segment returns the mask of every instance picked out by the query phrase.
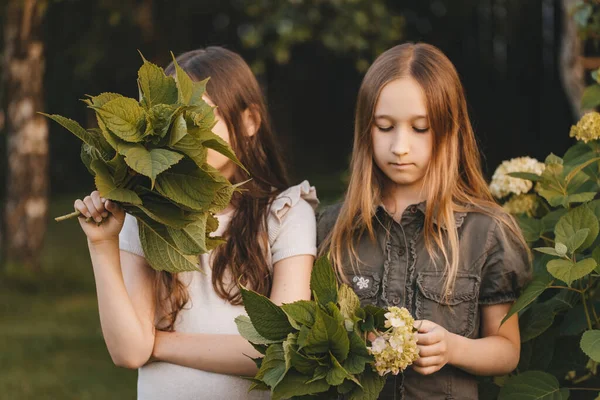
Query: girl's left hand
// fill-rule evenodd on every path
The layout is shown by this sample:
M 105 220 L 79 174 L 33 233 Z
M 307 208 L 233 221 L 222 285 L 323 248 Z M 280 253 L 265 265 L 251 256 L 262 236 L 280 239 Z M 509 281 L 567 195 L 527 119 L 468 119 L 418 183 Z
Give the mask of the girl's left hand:
M 428 375 L 438 371 L 448 363 L 451 358 L 451 354 L 453 334 L 449 332 L 443 327 L 428 320 L 415 321 L 414 327 L 418 329 L 417 338 L 417 343 L 419 351 L 419 358 L 413 364 L 413 369 L 417 372 L 423 375 Z

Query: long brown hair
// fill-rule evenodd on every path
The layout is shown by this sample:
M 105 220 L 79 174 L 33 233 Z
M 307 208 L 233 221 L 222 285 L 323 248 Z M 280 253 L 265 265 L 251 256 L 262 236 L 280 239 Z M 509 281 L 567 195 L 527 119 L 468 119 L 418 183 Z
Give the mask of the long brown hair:
M 380 55 L 366 73 L 359 90 L 356 109 L 354 140 L 350 180 L 345 199 L 334 227 L 324 242 L 322 252 L 328 251 L 341 279 L 346 280 L 342 267 L 343 255 L 349 250 L 351 260 L 359 260 L 355 247 L 356 238 L 367 232 L 374 241 L 373 218 L 377 207 L 382 201 L 382 188 L 386 178 L 382 171 L 374 164 L 372 131 L 375 109 L 383 87 L 396 79 L 411 77 L 420 85 L 425 95 L 428 119 L 433 135 L 432 157 L 423 181 L 427 200 L 423 232 L 427 251 L 435 261 L 438 257 L 433 249 L 437 247 L 443 255 L 445 267 L 445 293 L 452 291 L 458 268 L 458 234 L 454 217 L 454 211 L 478 211 L 489 215 L 509 229 L 526 248 L 525 241 L 513 218 L 494 201 L 482 173 L 480 155 L 473 130 L 468 115 L 464 91 L 457 72 L 450 60 L 436 46 L 420 43 L 407 43 L 392 48 Z M 357 263 L 351 261 L 353 269 Z
M 249 172 L 249 176 L 238 167 L 231 183 L 237 183 L 252 179 L 231 199 L 235 209 L 230 223 L 223 235 L 227 241 L 212 252 L 212 282 L 215 293 L 232 304 L 241 304 L 241 296 L 237 288 L 238 282 L 264 295 L 268 295 L 271 289 L 272 279 L 267 257 L 268 236 L 266 232 L 268 209 L 272 200 L 290 185 L 272 129 L 263 95 L 255 76 L 242 58 L 237 54 L 224 48 L 214 46 L 187 52 L 175 58 L 181 68 L 197 82 L 210 77 L 207 86 L 207 94 L 218 108 L 218 112 L 228 128 L 232 148 L 239 159 Z M 163 317 L 161 329 L 172 330 L 178 313 L 190 299 L 187 290 L 175 274 L 159 272 L 156 278 L 157 308 Z M 247 135 L 242 115 L 245 110 L 250 110 L 260 125 L 254 135 Z M 166 75 L 175 75 L 174 66 L 172 62 L 165 70 Z

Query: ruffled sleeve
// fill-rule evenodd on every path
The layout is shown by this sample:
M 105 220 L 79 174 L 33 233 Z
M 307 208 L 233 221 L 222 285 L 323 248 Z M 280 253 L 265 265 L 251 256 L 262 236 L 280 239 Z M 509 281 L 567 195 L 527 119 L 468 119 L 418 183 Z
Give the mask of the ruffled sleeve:
M 119 235 L 119 245 L 120 249 L 140 256 L 145 257 L 139 237 L 139 230 L 136 218 L 129 214 L 126 215 L 123 227 Z
M 315 188 L 311 186 L 308 181 L 304 181 L 300 184 L 291 187 L 282 193 L 272 202 L 267 220 L 269 240 L 273 264 L 286 258 L 298 255 L 311 255 L 316 256 L 316 225 L 315 210 L 319 202 L 317 197 Z

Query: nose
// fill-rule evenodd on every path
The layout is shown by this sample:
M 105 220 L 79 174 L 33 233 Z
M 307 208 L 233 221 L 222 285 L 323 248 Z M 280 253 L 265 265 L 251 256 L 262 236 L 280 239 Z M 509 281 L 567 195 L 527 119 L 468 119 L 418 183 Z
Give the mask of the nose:
M 399 127 L 395 133 L 392 140 L 390 149 L 393 154 L 397 156 L 400 156 L 408 154 L 410 150 L 410 145 L 409 134 L 403 129 Z

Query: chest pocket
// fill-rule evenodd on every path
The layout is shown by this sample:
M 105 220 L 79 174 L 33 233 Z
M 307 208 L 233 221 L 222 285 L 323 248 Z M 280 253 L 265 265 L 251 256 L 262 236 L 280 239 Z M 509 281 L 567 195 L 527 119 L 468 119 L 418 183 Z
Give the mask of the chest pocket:
M 448 296 L 443 295 L 444 278 L 441 274 L 433 272 L 420 272 L 417 278 L 416 314 L 416 318 L 429 320 L 442 326 L 450 332 L 469 337 L 475 327 L 480 280 L 480 276 L 468 274 L 457 274 L 453 292 Z
M 365 272 L 364 274 L 352 275 L 349 276 L 350 282 L 353 289 L 361 301 L 361 305 L 376 304 L 377 300 L 377 295 L 379 291 L 381 278 L 379 274 L 375 272 Z

